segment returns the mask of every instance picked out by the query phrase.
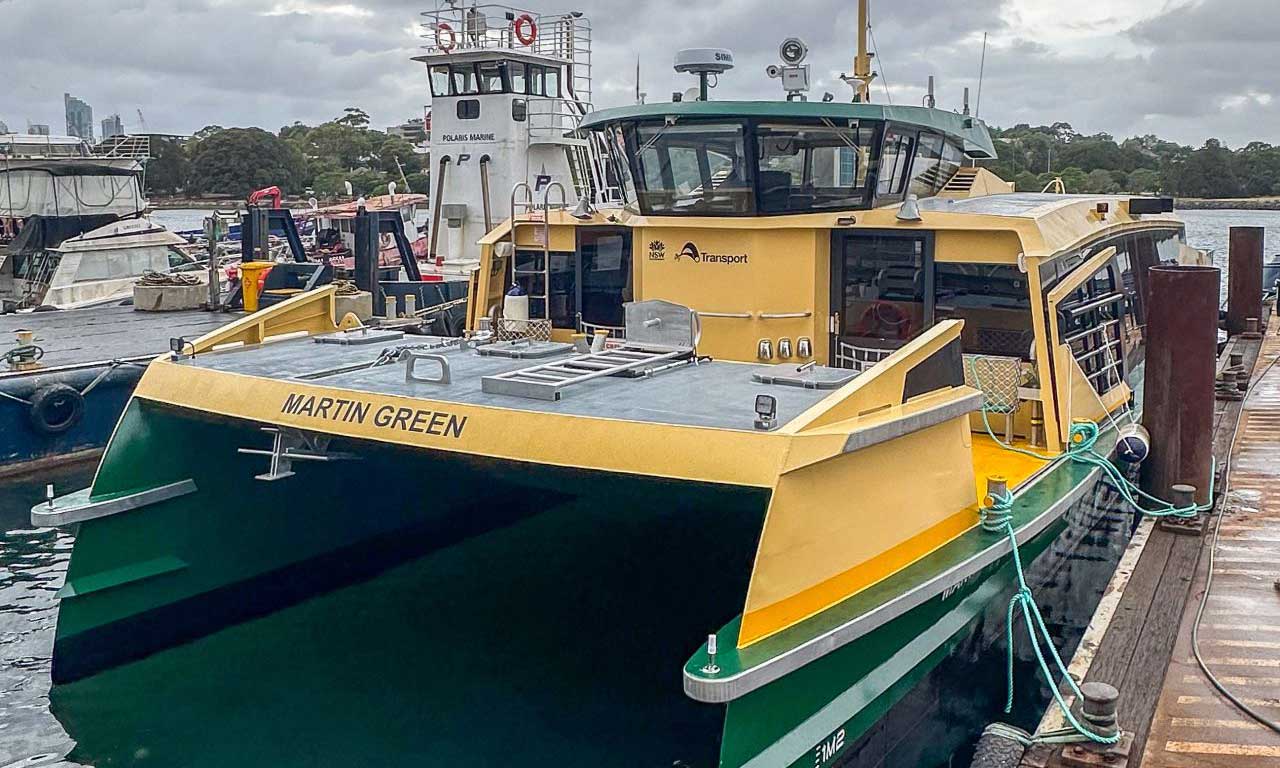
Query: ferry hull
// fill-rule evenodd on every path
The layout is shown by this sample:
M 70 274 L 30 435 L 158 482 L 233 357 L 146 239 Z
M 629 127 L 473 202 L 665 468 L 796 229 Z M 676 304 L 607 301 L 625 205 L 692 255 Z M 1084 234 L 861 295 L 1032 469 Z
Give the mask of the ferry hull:
M 335 462 L 294 463 L 295 476 L 270 483 L 253 479 L 267 469 L 267 457 L 236 453 L 242 447 L 263 448 L 271 439 L 250 423 L 197 415 L 135 398 L 126 412 L 95 479 L 95 493 L 193 480 L 196 492 L 80 524 L 61 602 L 53 665 L 55 682 L 68 682 L 371 575 L 411 558 L 475 546 L 553 511 L 578 532 L 601 530 L 594 547 L 634 566 L 598 575 L 596 588 L 616 591 L 619 614 L 584 618 L 581 630 L 588 637 L 602 621 L 634 623 L 634 631 L 660 631 L 670 644 L 668 703 L 702 709 L 680 692 L 679 671 L 689 649 L 740 610 L 767 501 L 768 490 L 635 478 L 386 446 L 363 441 L 335 442 L 329 448 L 359 457 Z M 688 618 L 672 626 L 664 615 L 632 615 L 628 606 L 662 583 L 661 602 L 686 606 L 674 611 Z M 514 590 L 538 562 L 522 562 L 516 554 L 490 566 L 509 573 Z M 676 585 L 687 585 L 691 595 L 679 595 Z M 537 595 L 538 600 L 559 600 L 557 595 Z M 529 541 L 530 553 L 546 542 Z M 650 682 L 658 670 L 642 672 Z
M 1006 719 L 1033 730 L 1038 710 L 1004 715 L 1005 615 L 1016 581 L 1008 558 L 987 567 L 962 584 L 839 650 L 729 704 L 720 765 L 724 768 L 779 766 L 810 768 L 895 765 L 946 766 L 988 721 Z M 1059 603 L 1069 598 L 1097 600 L 1115 562 L 1096 556 L 1097 543 L 1082 544 L 1103 529 L 1123 529 L 1113 550 L 1116 558 L 1129 530 L 1114 490 L 1100 479 L 1092 479 L 1083 495 L 1066 509 L 1062 517 L 1020 548 L 1029 584 L 1040 597 L 1051 628 L 1059 635 L 1070 612 Z M 1015 630 L 1019 702 L 1040 702 L 1047 694 L 1020 624 Z M 1065 595 L 1056 589 L 1067 563 L 1083 549 L 1090 549 L 1086 571 Z M 1082 627 L 1076 627 L 1071 642 L 1077 641 Z M 1087 617 L 1091 612 L 1083 606 L 1076 612 Z M 1072 647 L 1061 648 L 1068 658 Z

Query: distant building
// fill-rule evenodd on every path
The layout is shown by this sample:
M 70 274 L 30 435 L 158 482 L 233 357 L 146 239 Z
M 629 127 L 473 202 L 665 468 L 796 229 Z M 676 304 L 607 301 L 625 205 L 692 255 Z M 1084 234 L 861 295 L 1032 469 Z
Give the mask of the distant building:
M 27 133 L 30 135 L 42 135 L 46 136 L 50 135 L 50 126 L 46 124 L 29 124 Z
M 101 138 L 105 139 L 112 136 L 125 135 L 125 130 L 121 119 L 118 114 L 114 114 L 101 121 Z
M 9 133 L 9 129 L 6 123 L 0 120 L 0 134 L 5 134 Z
M 426 143 L 429 139 L 429 131 L 423 119 L 419 118 L 412 118 L 397 126 L 391 126 L 386 129 L 386 133 L 390 136 L 396 136 L 416 145 Z
M 153 147 L 159 142 L 163 141 L 168 142 L 173 142 L 181 145 L 186 143 L 191 140 L 192 136 L 187 134 L 159 133 L 155 132 L 142 132 L 129 134 L 130 136 L 147 137 L 151 142 Z
M 93 113 L 91 106 L 82 100 L 72 96 L 68 93 L 64 93 L 64 98 L 67 134 L 92 142 L 94 138 Z

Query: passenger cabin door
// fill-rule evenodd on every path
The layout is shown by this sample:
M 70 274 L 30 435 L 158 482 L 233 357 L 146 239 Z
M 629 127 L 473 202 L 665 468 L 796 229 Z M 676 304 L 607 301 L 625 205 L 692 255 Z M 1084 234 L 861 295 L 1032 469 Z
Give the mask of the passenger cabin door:
M 831 365 L 863 371 L 883 359 L 931 326 L 934 321 L 933 237 L 931 233 L 909 234 L 880 231 L 867 231 L 852 233 L 836 233 L 832 250 Z
M 1127 301 L 1122 280 L 1115 259 L 1117 248 L 1109 247 L 1092 257 L 1050 290 L 1046 298 L 1055 403 L 1061 441 L 1065 444 L 1072 419 L 1083 418 L 1099 421 L 1128 401 L 1133 391 L 1127 385 L 1123 325 Z
M 615 337 L 623 337 L 625 324 L 623 304 L 633 300 L 632 233 L 628 228 L 608 227 L 585 227 L 578 229 L 578 235 L 575 282 L 577 287 L 575 325 L 582 332 L 592 334 L 597 330 L 605 330 Z

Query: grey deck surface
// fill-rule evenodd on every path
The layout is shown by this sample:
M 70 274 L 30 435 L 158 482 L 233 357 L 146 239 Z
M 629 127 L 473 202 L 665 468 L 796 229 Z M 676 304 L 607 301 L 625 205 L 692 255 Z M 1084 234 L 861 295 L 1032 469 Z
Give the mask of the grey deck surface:
M 0 315 L 0 351 L 7 349 L 16 342 L 15 332 L 20 329 L 36 330 L 35 343 L 46 351 L 41 363 L 47 367 L 71 365 L 159 354 L 169 349 L 169 338 L 181 336 L 191 339 L 231 322 L 237 316 L 224 313 L 214 313 L 197 310 L 169 312 L 139 312 L 130 307 L 111 306 L 85 309 Z
M 777 398 L 778 424 L 784 424 L 829 394 L 831 390 L 808 390 L 797 387 L 761 384 L 752 380 L 752 373 L 772 366 L 712 361 L 666 371 L 649 378 L 603 377 L 566 388 L 560 402 L 482 392 L 481 377 L 564 359 L 569 353 L 536 360 L 509 360 L 451 348 L 431 351 L 449 359 L 453 378 L 450 385 L 406 381 L 403 362 L 330 376 L 301 379 L 299 383 L 361 392 L 406 396 L 443 402 L 636 421 L 730 429 L 754 430 L 754 396 L 765 392 Z M 287 380 L 338 367 L 375 361 L 383 348 L 427 343 L 432 337 L 408 337 L 391 343 L 352 347 L 316 343 L 308 338 L 279 342 L 253 349 L 208 353 L 180 364 L 248 375 Z M 428 362 L 419 363 L 418 375 L 434 375 L 439 366 Z

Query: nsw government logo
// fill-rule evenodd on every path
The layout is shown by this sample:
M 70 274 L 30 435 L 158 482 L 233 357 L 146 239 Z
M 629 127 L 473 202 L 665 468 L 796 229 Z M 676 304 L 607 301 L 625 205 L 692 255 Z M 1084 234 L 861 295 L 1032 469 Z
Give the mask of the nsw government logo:
M 649 243 L 648 250 L 648 258 L 652 261 L 664 261 L 666 254 L 666 246 L 662 241 L 654 240 Z

